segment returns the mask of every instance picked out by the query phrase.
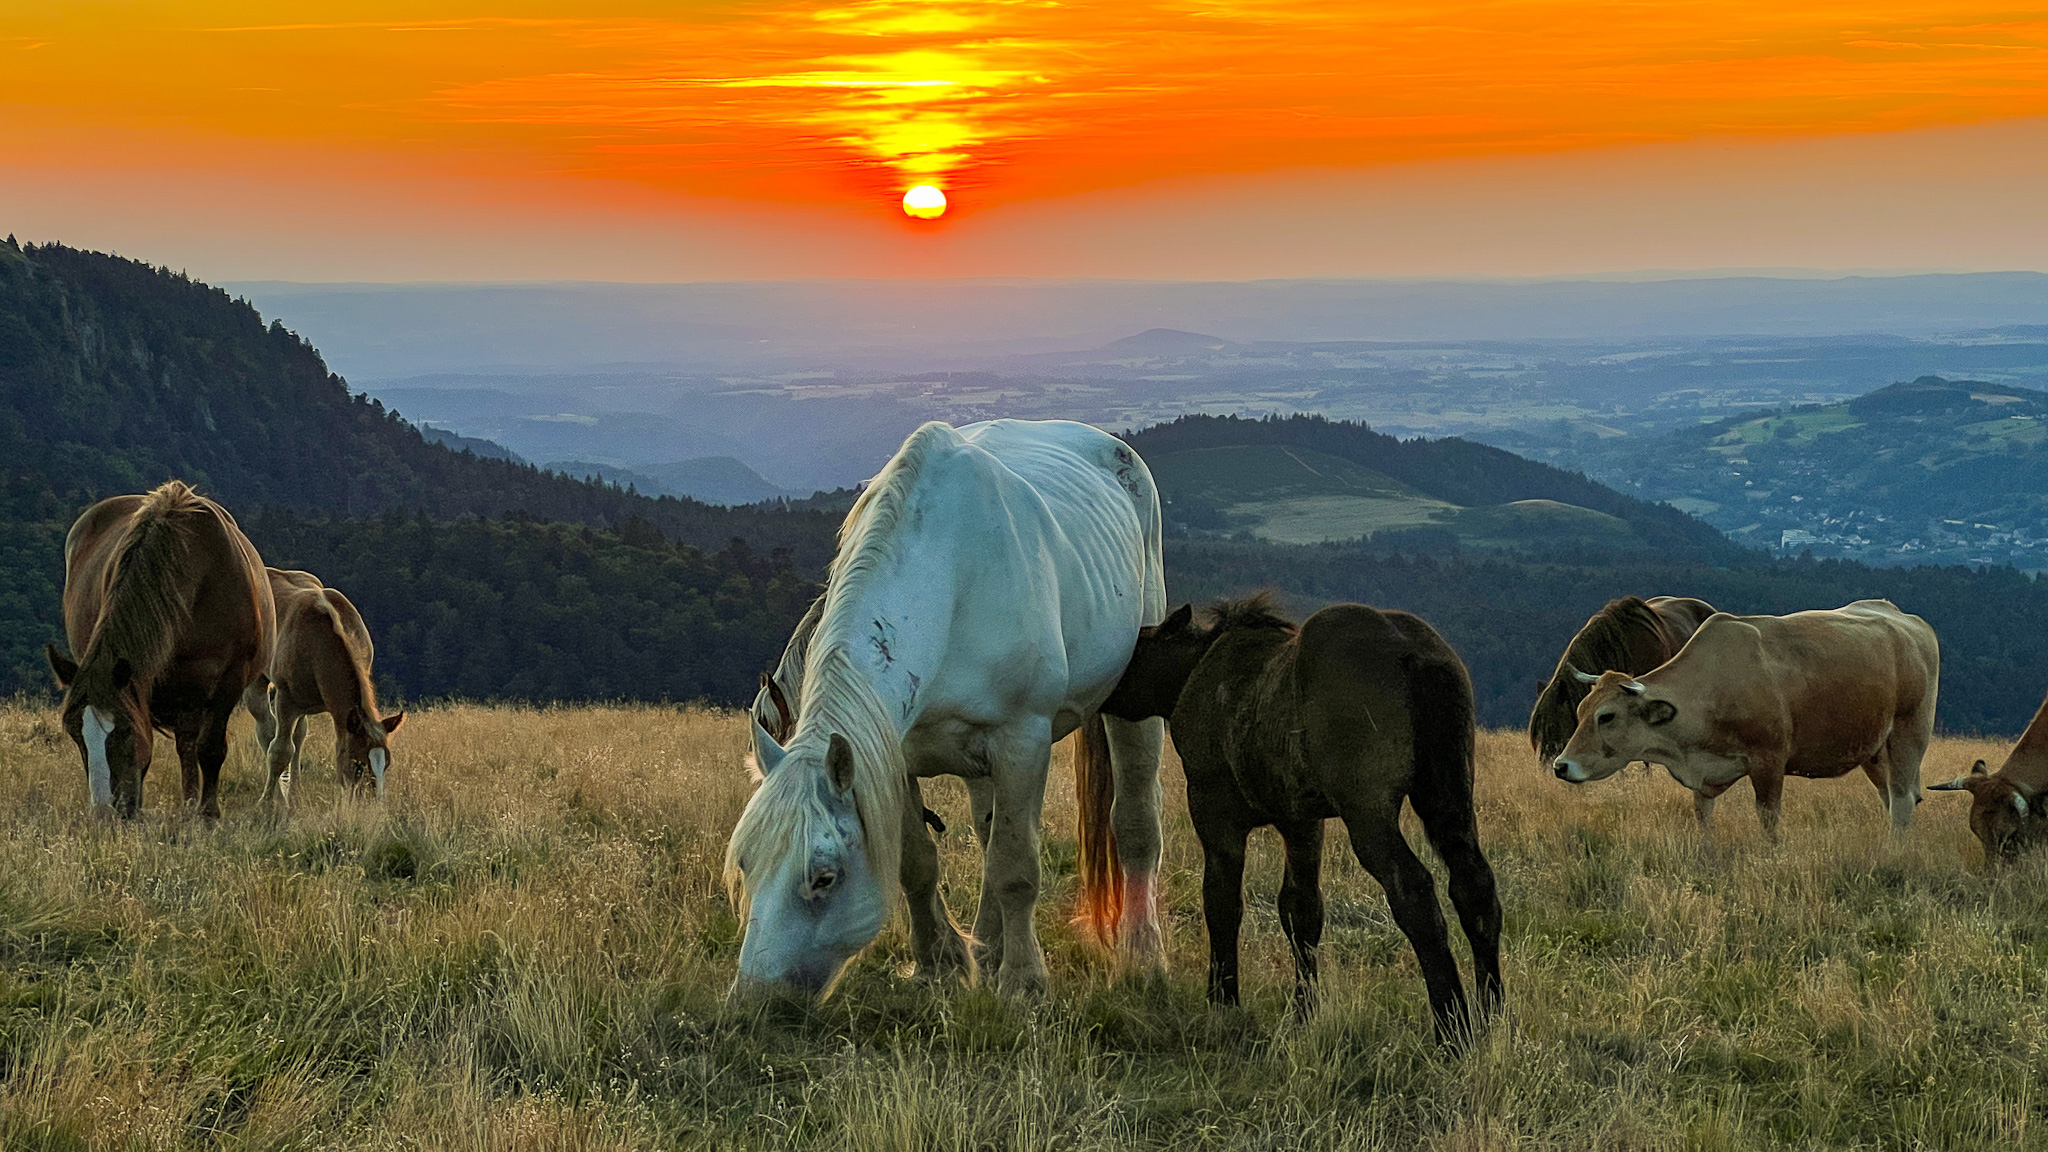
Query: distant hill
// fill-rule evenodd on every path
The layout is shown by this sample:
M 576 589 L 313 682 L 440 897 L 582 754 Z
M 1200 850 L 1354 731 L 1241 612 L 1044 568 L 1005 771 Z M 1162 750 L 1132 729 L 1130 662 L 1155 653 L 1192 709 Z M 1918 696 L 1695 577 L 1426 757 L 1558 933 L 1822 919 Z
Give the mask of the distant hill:
M 1153 328 L 1140 333 L 1113 341 L 1104 346 L 1101 351 L 1115 354 L 1148 356 L 1203 353 L 1219 351 L 1230 347 L 1233 342 L 1222 338 L 1167 328 Z
M 1745 554 L 1712 527 L 1675 509 L 1640 501 L 1572 473 L 1457 438 L 1400 441 L 1359 424 L 1306 415 L 1260 419 L 1201 415 L 1147 428 L 1128 437 L 1152 468 L 1168 504 L 1167 519 L 1195 535 L 1243 532 L 1260 539 L 1291 544 L 1392 537 L 1418 544 L 1432 535 L 1467 547 L 1552 550 L 1577 545 L 1661 553 L 1690 559 L 1737 560 Z
M 430 442 L 440 444 L 456 452 L 468 451 L 479 457 L 497 459 L 523 464 L 528 462 L 517 453 L 491 440 L 461 435 L 452 431 L 421 423 L 419 429 L 423 437 Z
M 1645 440 L 1586 446 L 1580 455 L 1585 467 L 1628 491 L 1684 507 L 1740 539 L 1794 554 L 1805 551 L 1878 563 L 2012 563 L 2029 570 L 2048 570 L 2048 393 L 2009 385 L 1926 376 L 1841 403 L 1751 413 Z
M 729 456 L 710 456 L 657 465 L 645 465 L 629 468 L 578 460 L 548 462 L 542 467 L 577 478 L 593 477 L 649 495 L 670 495 L 722 506 L 748 505 L 793 495 L 766 480 L 741 461 Z

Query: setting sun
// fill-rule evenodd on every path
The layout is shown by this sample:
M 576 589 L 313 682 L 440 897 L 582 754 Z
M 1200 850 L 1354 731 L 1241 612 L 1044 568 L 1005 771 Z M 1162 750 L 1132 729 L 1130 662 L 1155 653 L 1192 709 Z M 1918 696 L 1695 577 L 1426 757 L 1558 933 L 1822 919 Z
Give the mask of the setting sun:
M 902 205 L 905 214 L 916 219 L 936 219 L 947 211 L 947 200 L 943 192 L 933 185 L 922 184 L 913 187 L 904 194 Z

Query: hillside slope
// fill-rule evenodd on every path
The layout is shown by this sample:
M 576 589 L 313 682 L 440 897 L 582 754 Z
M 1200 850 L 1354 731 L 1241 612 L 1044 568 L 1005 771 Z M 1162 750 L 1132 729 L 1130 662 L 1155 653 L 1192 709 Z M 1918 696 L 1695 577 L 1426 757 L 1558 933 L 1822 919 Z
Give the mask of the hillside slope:
M 135 261 L 53 245 L 20 248 L 0 243 L 0 458 L 6 470 L 0 515 L 12 520 L 66 519 L 94 499 L 182 476 L 233 507 L 272 506 L 308 513 L 364 515 L 392 510 L 421 511 L 435 517 L 519 515 L 617 528 L 637 517 L 673 540 L 713 549 L 740 535 L 763 551 L 785 547 L 814 569 L 830 556 L 832 520 L 824 515 L 719 509 L 686 499 L 634 497 L 610 486 L 553 475 L 521 463 L 449 450 L 330 373 L 315 348 L 223 291 Z
M 1707 524 L 1673 508 L 1638 501 L 1585 477 L 1458 438 L 1398 440 L 1361 424 L 1302 415 L 1257 419 L 1197 414 L 1139 431 L 1127 437 L 1150 464 L 1171 507 L 1168 518 L 1197 533 L 1240 530 L 1278 543 L 1311 543 L 1395 532 L 1433 531 L 1474 547 L 1554 549 L 1576 545 L 1658 553 L 1673 558 L 1736 562 L 1751 556 Z
M 1878 563 L 2011 563 L 2028 570 L 2048 570 L 2048 393 L 2009 385 L 1929 376 L 1884 388 L 1849 401 L 1748 414 L 1640 442 L 1588 448 L 1581 459 L 1588 470 L 1642 496 L 1683 506 L 1736 537 L 1792 553 L 1805 551 Z

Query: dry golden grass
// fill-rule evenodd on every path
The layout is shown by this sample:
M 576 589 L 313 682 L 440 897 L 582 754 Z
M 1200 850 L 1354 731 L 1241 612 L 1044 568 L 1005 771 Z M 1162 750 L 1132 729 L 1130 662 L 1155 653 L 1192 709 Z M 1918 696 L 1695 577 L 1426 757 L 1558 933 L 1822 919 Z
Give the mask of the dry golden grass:
M 1905 840 L 1889 845 L 1876 793 L 1862 778 L 1788 784 L 1783 844 L 1764 845 L 1743 789 L 1725 799 L 1709 843 L 1694 834 L 1688 796 L 1660 772 L 1574 788 L 1548 778 L 1512 732 L 1482 738 L 1481 834 L 1502 881 L 1509 1013 L 1469 1055 L 1448 1058 L 1432 1045 L 1416 965 L 1374 885 L 1332 836 L 1323 1010 L 1304 1024 L 1285 1014 L 1290 971 L 1274 913 L 1278 844 L 1261 838 L 1248 872 L 1244 1011 L 1204 1006 L 1198 848 L 1169 778 L 1168 913 L 1173 975 L 1166 983 L 1120 982 L 1063 922 L 1072 882 L 1071 794 L 1062 764 L 1050 804 L 1044 925 L 1054 989 L 1042 1004 L 904 981 L 905 946 L 892 929 L 824 1007 L 737 1020 L 721 1012 L 739 930 L 717 883 L 724 839 L 746 796 L 740 718 L 703 710 L 436 708 L 416 712 L 400 735 L 393 794 L 383 805 L 339 800 L 323 734 L 315 734 L 295 819 L 279 828 L 252 811 L 261 778 L 245 725 L 224 774 L 225 820 L 211 828 L 177 809 L 175 763 L 161 746 L 144 819 L 126 826 L 87 817 L 77 754 L 45 710 L 0 707 L 0 1147 L 15 1149 L 1175 1148 L 1445 1148 L 2047 1147 L 2048 861 L 1983 876 L 1956 797 L 1935 793 Z M 940 781 L 926 795 L 956 828 L 943 839 L 951 903 L 970 920 L 979 874 L 958 783 Z M 1997 744 L 1942 741 L 1925 774 L 1946 779 Z

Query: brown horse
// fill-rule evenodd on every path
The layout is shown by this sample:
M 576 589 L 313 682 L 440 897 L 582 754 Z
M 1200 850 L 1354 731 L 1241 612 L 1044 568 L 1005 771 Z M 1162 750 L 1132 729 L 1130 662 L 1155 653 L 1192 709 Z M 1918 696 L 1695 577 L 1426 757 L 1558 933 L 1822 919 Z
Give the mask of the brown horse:
M 252 685 L 243 700 L 258 722 L 258 742 L 266 749 L 269 772 L 264 799 L 288 807 L 290 788 L 311 715 L 328 713 L 335 729 L 337 775 L 345 790 L 356 791 L 373 782 L 375 793 L 382 796 L 390 761 L 389 737 L 402 724 L 405 714 L 380 715 L 370 674 L 375 650 L 361 615 L 340 591 L 326 587 L 309 572 L 266 569 L 277 607 L 277 637 L 267 685 Z
M 275 630 L 274 598 L 257 552 L 224 509 L 174 479 L 145 495 L 123 495 L 100 501 L 80 516 L 67 537 L 63 610 L 67 639 L 76 661 L 52 644 L 45 651 L 64 694 L 62 722 L 82 752 L 94 809 L 111 805 L 124 817 L 133 817 L 140 808 L 157 729 L 173 736 L 182 767 L 184 797 L 210 819 L 218 817 L 217 778 L 226 755 L 228 719 L 246 687 L 261 677 L 270 658 Z
M 1694 598 L 1659 596 L 1647 600 L 1631 595 L 1609 601 L 1572 639 L 1549 681 L 1539 686 L 1539 694 L 1529 722 L 1529 739 L 1541 762 L 1548 767 L 1578 728 L 1577 707 L 1587 694 L 1588 684 L 1572 674 L 1574 669 L 1596 676 L 1610 670 L 1636 676 L 1650 671 L 1676 655 L 1703 622 L 1716 611 L 1710 604 Z
M 1450 874 L 1450 891 L 1479 972 L 1482 1013 L 1500 1002 L 1499 939 L 1502 919 L 1492 872 L 1478 842 L 1473 797 L 1474 707 L 1469 676 L 1459 657 L 1428 624 L 1413 615 L 1354 604 L 1327 606 L 1297 627 L 1274 612 L 1266 596 L 1212 606 L 1207 628 L 1196 627 L 1188 605 L 1141 633 L 1127 672 L 1101 711 L 1130 721 L 1164 714 L 1185 769 L 1192 819 L 1204 849 L 1203 900 L 1210 945 L 1209 996 L 1222 1004 L 1238 1002 L 1238 950 L 1245 843 L 1251 829 L 1273 825 L 1284 839 L 1287 861 L 1278 912 L 1297 964 L 1296 1007 L 1311 1003 L 1323 920 L 1320 879 L 1325 818 L 1342 818 L 1359 862 L 1383 885 L 1396 921 L 1418 953 L 1439 1039 L 1456 1042 L 1471 1028 L 1466 998 L 1430 872 L 1414 854 L 1399 828 L 1402 801 L 1412 805 Z

